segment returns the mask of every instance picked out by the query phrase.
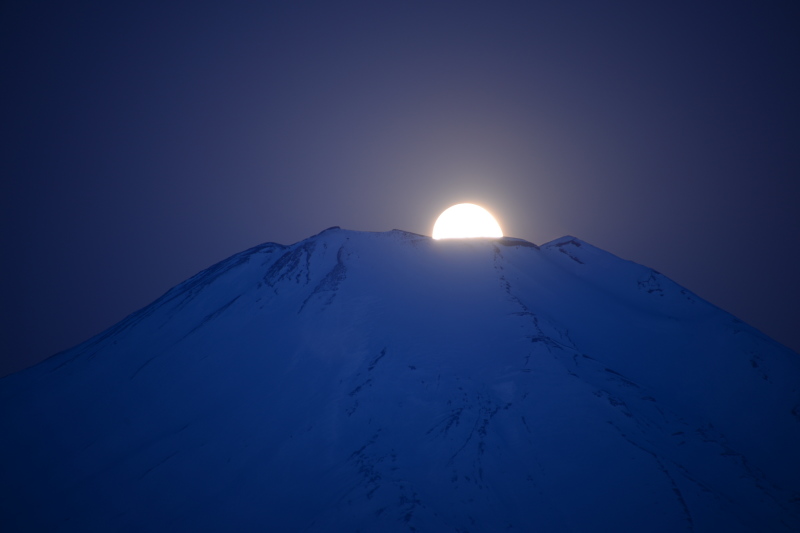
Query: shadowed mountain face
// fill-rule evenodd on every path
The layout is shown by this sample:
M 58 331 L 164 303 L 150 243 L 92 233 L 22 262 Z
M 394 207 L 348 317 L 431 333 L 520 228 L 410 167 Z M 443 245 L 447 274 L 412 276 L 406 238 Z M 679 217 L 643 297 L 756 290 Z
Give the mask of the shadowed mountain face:
M 649 531 L 787 532 L 800 530 L 800 357 L 655 272 L 567 236 L 540 247 L 515 239 L 438 241 L 406 232 L 366 233 L 331 229 L 294 245 L 263 244 L 205 270 L 104 333 L 33 368 L 0 380 L 0 448 L 3 454 L 0 519 L 12 531 Z

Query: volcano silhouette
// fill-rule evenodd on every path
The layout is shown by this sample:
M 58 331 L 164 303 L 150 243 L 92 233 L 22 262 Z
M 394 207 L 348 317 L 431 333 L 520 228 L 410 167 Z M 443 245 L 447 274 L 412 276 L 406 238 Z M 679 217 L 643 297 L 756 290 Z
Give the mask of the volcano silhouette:
M 800 532 L 800 356 L 652 270 L 621 259 L 570 236 L 539 246 L 517 239 L 436 240 L 402 231 L 371 233 L 332 228 L 292 246 L 264 243 L 203 271 L 103 333 L 36 366 L 0 380 L 0 448 L 3 454 L 0 517 L 2 531 L 134 531 L 491 532 L 510 531 L 563 532 Z

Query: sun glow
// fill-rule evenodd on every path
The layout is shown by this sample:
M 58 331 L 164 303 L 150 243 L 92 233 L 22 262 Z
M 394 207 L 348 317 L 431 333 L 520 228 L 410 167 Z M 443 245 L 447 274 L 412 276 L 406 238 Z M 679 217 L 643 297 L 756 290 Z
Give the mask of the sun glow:
M 472 204 L 465 203 L 455 205 L 445 210 L 438 218 L 434 225 L 432 235 L 433 239 L 464 238 L 476 238 L 481 237 L 498 238 L 503 236 L 502 230 L 492 215 L 482 207 Z

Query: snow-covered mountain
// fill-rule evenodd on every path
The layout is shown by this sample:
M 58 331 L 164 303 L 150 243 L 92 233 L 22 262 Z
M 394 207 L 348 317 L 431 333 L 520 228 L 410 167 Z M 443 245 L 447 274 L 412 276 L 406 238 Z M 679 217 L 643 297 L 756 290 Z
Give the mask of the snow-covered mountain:
M 0 510 L 2 531 L 331 531 L 748 532 L 800 532 L 800 357 L 651 269 L 618 258 L 569 236 L 541 246 L 510 238 L 440 241 L 400 231 L 369 233 L 332 229 L 293 245 L 264 244 L 234 256 L 202 272 L 97 337 L 0 382 L 0 448 L 3 457 Z

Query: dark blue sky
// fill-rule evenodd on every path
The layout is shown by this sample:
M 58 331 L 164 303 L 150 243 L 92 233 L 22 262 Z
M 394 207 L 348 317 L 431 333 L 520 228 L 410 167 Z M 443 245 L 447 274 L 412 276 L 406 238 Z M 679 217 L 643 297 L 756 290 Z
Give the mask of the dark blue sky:
M 403 229 L 429 235 L 437 214 L 453 203 L 472 201 L 494 212 L 506 234 L 540 243 L 568 234 L 657 270 L 796 350 L 800 350 L 800 208 L 800 36 L 789 3 L 644 2 L 136 2 L 125 8 L 110 2 L 8 2 L 0 7 L 2 70 L 2 335 L 0 375 L 20 369 L 96 334 L 208 265 L 262 241 L 293 243 L 333 225 L 359 230 Z

